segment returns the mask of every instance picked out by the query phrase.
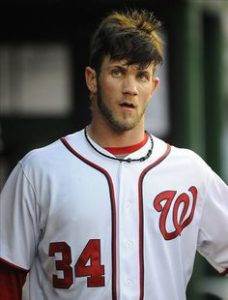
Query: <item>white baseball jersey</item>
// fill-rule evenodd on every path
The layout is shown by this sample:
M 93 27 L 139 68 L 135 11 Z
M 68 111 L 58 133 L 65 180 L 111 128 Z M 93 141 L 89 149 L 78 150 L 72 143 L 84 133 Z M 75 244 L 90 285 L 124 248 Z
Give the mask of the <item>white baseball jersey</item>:
M 172 147 L 153 136 L 153 153 L 147 160 L 140 162 L 120 162 L 103 156 L 93 149 L 86 139 L 83 130 L 42 148 L 31 151 L 20 161 L 8 179 L 1 196 L 1 207 L 0 258 L 25 270 L 30 269 L 29 279 L 30 293 L 30 300 L 76 300 L 152 300 L 186 300 L 185 291 L 192 272 L 196 249 L 222 274 L 228 267 L 228 187 L 208 166 L 199 156 L 189 150 Z M 152 145 L 149 139 L 143 147 L 128 156 L 132 159 L 144 156 Z M 97 150 L 109 156 L 113 156 L 92 141 Z

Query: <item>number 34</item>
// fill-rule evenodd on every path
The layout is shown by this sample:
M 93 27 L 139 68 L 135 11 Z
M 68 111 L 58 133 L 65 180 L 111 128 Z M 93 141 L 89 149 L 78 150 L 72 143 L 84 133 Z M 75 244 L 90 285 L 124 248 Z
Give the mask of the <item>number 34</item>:
M 53 286 L 56 288 L 68 289 L 73 283 L 73 274 L 75 274 L 75 277 L 87 277 L 87 287 L 101 287 L 105 285 L 104 278 L 104 267 L 101 263 L 101 254 L 100 239 L 90 239 L 87 244 L 81 253 L 73 269 L 71 265 L 72 261 L 71 249 L 69 245 L 65 242 L 56 242 L 50 243 L 49 250 L 49 256 L 54 258 L 56 253 L 61 253 L 62 255 L 61 260 L 55 260 L 55 266 L 57 271 L 63 271 L 63 278 L 61 275 L 61 278 L 56 275 L 53 275 Z

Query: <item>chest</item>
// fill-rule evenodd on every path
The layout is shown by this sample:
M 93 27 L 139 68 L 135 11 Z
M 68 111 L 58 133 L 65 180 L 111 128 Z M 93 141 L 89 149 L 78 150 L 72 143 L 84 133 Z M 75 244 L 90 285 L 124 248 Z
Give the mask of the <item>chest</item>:
M 151 233 L 156 234 L 167 240 L 175 238 L 186 228 L 191 224 L 197 224 L 198 217 L 202 203 L 200 192 L 200 182 L 194 174 L 194 170 L 184 170 L 180 167 L 175 169 L 175 175 L 166 163 L 155 168 L 149 166 L 142 168 L 139 165 L 131 166 L 125 163 L 120 163 L 114 167 L 104 168 L 100 166 L 83 164 L 76 164 L 70 167 L 67 171 L 55 172 L 56 176 L 51 176 L 49 180 L 44 197 L 45 198 L 44 205 L 45 224 L 53 228 L 57 226 L 62 230 L 68 229 L 72 226 L 76 231 L 86 233 L 93 232 L 96 228 L 102 233 L 113 226 L 117 226 L 122 228 L 126 235 L 136 232 L 141 224 L 151 229 Z

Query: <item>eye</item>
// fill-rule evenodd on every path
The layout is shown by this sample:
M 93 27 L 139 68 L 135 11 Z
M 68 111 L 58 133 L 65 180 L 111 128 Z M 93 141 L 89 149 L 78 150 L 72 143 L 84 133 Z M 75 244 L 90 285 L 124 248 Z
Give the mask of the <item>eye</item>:
M 123 69 L 118 67 L 119 68 L 115 68 L 111 70 L 111 73 L 113 77 L 117 78 L 121 77 L 124 73 L 124 70 Z
M 150 79 L 150 74 L 147 72 L 143 71 L 139 71 L 137 74 L 137 78 L 142 81 L 144 82 L 145 81 L 149 81 Z

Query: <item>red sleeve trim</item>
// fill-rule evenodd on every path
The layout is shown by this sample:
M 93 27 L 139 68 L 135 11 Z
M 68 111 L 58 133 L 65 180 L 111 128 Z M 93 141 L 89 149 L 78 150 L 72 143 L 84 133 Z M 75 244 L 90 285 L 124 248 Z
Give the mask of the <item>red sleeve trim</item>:
M 21 300 L 22 296 L 22 289 L 25 282 L 28 271 L 21 268 L 16 267 L 11 264 L 10 264 L 2 259 L 0 259 L 0 299 L 9 300 Z
M 226 269 L 222 272 L 219 274 L 222 276 L 226 276 L 224 275 L 228 274 L 228 268 Z
M 23 271 L 27 273 L 29 272 L 29 269 L 25 269 L 8 261 L 0 257 L 0 265 L 2 265 L 2 263 L 9 266 L 10 268 L 17 269 Z

